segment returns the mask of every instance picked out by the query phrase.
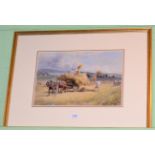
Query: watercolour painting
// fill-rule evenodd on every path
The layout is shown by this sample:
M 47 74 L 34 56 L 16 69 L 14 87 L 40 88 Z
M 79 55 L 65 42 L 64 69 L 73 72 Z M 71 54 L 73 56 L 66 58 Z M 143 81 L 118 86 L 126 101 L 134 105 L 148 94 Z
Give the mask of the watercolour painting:
M 111 50 L 95 51 L 88 51 L 38 51 L 37 58 L 37 63 L 36 67 L 34 87 L 33 98 L 33 106 L 87 106 L 91 106 L 95 107 L 100 106 L 122 106 L 122 99 L 123 95 L 122 91 L 123 79 L 124 57 L 124 50 Z

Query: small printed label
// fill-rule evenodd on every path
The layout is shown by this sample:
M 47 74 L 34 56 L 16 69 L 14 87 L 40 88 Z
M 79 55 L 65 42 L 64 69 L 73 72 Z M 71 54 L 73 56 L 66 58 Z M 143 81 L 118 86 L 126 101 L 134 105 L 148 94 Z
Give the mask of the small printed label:
M 75 119 L 79 117 L 79 115 L 77 114 L 73 114 L 72 113 L 71 118 Z

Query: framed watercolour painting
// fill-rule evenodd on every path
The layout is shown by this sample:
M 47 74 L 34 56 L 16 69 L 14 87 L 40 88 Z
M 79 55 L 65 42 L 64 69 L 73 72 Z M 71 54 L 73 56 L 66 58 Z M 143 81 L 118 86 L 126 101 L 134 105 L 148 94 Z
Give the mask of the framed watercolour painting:
M 10 71 L 10 77 L 8 85 L 8 94 L 6 100 L 6 107 L 4 121 L 4 126 L 40 126 L 63 127 L 151 127 L 151 35 L 151 29 L 148 28 L 144 29 L 125 29 L 81 30 L 53 31 L 15 32 Z

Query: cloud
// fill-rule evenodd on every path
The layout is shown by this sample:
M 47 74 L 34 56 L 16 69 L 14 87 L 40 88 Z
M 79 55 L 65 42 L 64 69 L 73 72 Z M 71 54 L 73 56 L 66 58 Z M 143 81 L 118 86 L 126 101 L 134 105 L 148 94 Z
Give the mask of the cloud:
M 83 66 L 82 71 L 86 71 L 93 72 L 100 71 L 110 73 L 121 73 L 122 71 L 123 59 L 123 55 L 121 51 L 105 52 L 106 51 L 100 52 L 89 52 L 83 51 L 85 52 L 41 52 L 39 55 L 39 68 L 52 68 L 65 71 L 70 70 L 77 67 L 79 64 L 83 64 Z

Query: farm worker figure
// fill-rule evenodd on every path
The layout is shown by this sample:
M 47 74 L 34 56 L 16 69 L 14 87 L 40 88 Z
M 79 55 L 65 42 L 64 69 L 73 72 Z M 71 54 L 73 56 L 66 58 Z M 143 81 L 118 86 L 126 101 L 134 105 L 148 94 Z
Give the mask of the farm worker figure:
M 59 92 L 59 86 L 60 82 L 58 80 L 56 83 L 56 92 L 54 93 L 58 94 Z
M 79 75 L 80 73 L 80 69 L 84 66 L 81 64 L 78 66 L 77 66 L 76 70 L 75 75 Z
M 100 81 L 96 81 L 96 88 L 99 88 L 101 84 L 101 82 Z

